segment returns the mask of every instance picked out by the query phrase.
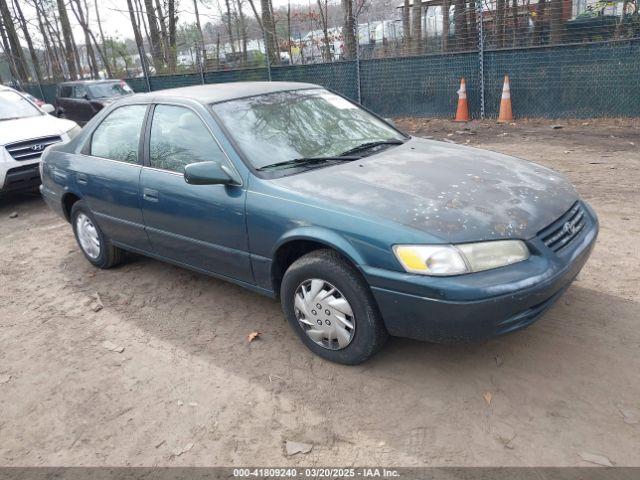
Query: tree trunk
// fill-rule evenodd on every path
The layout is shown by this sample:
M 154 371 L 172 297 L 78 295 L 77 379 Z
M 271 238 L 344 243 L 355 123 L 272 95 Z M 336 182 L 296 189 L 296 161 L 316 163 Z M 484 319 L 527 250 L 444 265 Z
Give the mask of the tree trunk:
M 161 34 L 161 40 L 164 56 L 165 62 L 168 62 L 169 56 L 169 51 L 167 43 L 168 41 L 168 36 L 166 22 L 166 18 L 164 14 L 160 0 L 155 0 L 157 16 L 160 28 Z
M 142 36 L 137 22 L 133 5 L 131 0 L 127 0 L 127 3 L 131 22 L 135 40 L 140 57 L 141 66 L 145 75 L 147 75 L 145 51 Z
M 412 29 L 411 33 L 412 43 L 412 54 L 418 54 L 422 53 L 422 0 L 414 0 L 414 4 L 412 10 Z
M 343 26 L 342 33 L 344 41 L 344 55 L 347 60 L 352 60 L 357 57 L 358 39 L 357 40 L 355 20 L 353 12 L 353 0 L 342 0 L 343 18 Z
M 69 77 L 72 79 L 79 79 L 74 56 L 74 43 L 73 36 L 66 9 L 64 2 L 64 0 L 57 0 L 57 2 L 59 17 L 65 48 L 65 57 L 67 66 L 69 73 Z
M 504 47 L 505 41 L 505 11 L 507 0 L 497 0 L 496 9 L 496 45 L 500 48 Z
M 102 28 L 98 5 L 97 0 L 95 0 L 96 19 L 100 36 L 101 41 L 101 45 L 98 44 L 93 33 L 89 30 L 103 62 L 108 77 L 111 78 L 112 77 L 112 73 L 107 55 L 105 44 L 104 36 Z
M 561 43 L 563 39 L 564 28 L 563 21 L 563 0 L 551 0 L 549 5 L 550 9 L 550 43 L 555 44 Z
M 153 4 L 153 0 L 144 0 L 145 9 L 146 11 L 150 37 L 151 43 L 151 52 L 154 65 L 157 73 L 164 69 L 164 62 L 162 50 L 162 46 L 159 27 L 157 20 L 157 16 Z
M 20 82 L 27 82 L 29 79 L 28 71 L 22 48 L 14 26 L 13 20 L 7 5 L 6 0 L 0 0 L 0 10 L 2 22 L 4 24 L 3 41 L 6 55 L 10 57 L 15 69 L 15 75 Z
M 466 4 L 465 0 L 455 0 L 455 8 L 454 13 L 456 46 L 454 47 L 458 50 L 464 50 L 466 42 L 468 37 L 467 20 L 465 13 L 466 8 Z
M 518 4 L 518 0 L 512 0 L 512 10 L 513 32 L 512 39 L 513 37 L 512 46 L 516 47 L 519 33 L 519 27 Z
M 72 11 L 78 22 L 83 29 L 85 36 L 85 47 L 89 66 L 93 78 L 99 78 L 99 70 L 95 55 L 91 42 L 91 33 L 88 24 L 88 17 L 85 17 L 85 13 L 79 0 L 75 0 L 75 8 L 73 0 L 70 4 Z
M 410 4 L 409 0 L 404 0 L 402 12 L 403 39 L 403 45 L 404 53 L 408 53 L 410 46 L 411 42 L 410 21 Z
M 278 49 L 275 34 L 275 27 L 271 13 L 271 4 L 270 0 L 261 0 L 261 6 L 262 24 L 264 31 L 265 41 L 270 63 L 272 65 L 278 65 L 280 62 Z
M 468 0 L 468 9 L 467 7 L 468 17 L 469 35 L 467 48 L 471 49 L 476 49 L 478 42 L 478 32 L 476 12 L 476 7 L 475 0 Z
M 176 32 L 177 19 L 175 8 L 175 0 L 168 0 L 168 34 L 169 38 L 168 59 L 169 67 L 171 72 L 176 73 L 177 59 Z
M 41 6 L 37 0 L 34 3 L 36 10 L 36 14 L 41 37 L 43 38 L 45 49 L 47 54 L 50 71 L 50 76 L 56 79 L 60 78 L 62 75 L 62 69 L 59 63 L 57 55 L 52 46 L 52 38 L 50 41 L 49 35 L 44 24 L 42 19 L 43 15 L 41 10 Z
M 42 83 L 42 76 L 40 67 L 40 63 L 33 45 L 32 39 L 27 26 L 22 10 L 20 6 L 20 2 L 14 0 L 13 4 L 16 15 L 17 13 L 18 20 L 23 31 L 23 33 L 30 55 L 32 62 L 34 72 L 38 83 Z
M 240 64 L 243 68 L 247 63 L 248 56 L 247 51 L 247 43 L 248 41 L 245 18 L 242 9 L 241 0 L 236 0 L 234 7 L 234 20 L 236 33 L 236 37 L 239 41 L 239 48 L 241 55 L 240 60 Z
M 543 44 L 544 26 L 546 18 L 546 0 L 539 0 L 536 10 L 536 14 L 533 35 L 535 44 Z
M 317 0 L 321 22 L 323 34 L 324 49 L 322 51 L 322 57 L 324 62 L 329 62 L 332 60 L 332 56 L 330 46 L 330 42 L 328 32 L 327 15 L 327 11 L 323 8 L 322 4 L 322 0 Z M 346 34 L 343 30 L 343 35 L 345 39 L 345 50 L 347 47 Z M 349 53 L 346 54 L 349 55 Z
M 232 27 L 232 14 L 231 9 L 230 0 L 225 0 L 226 14 L 226 19 L 225 23 L 227 32 L 229 36 L 229 42 L 231 47 L 232 55 L 235 59 L 236 48 L 235 47 L 235 41 L 233 32 Z
M 289 55 L 289 60 L 290 64 L 293 64 L 292 52 L 291 29 L 291 5 L 290 0 L 289 0 L 287 6 L 287 43 Z
M 450 17 L 449 19 L 450 7 L 450 0 L 443 0 L 442 11 L 443 22 L 442 37 L 442 50 L 447 52 L 448 47 L 449 27 Z
M 202 50 L 202 57 L 203 65 L 206 65 L 206 56 L 207 52 L 206 51 L 204 38 L 200 18 L 198 6 L 198 0 L 193 0 L 195 17 L 196 19 L 196 25 L 198 30 L 200 43 L 200 47 Z

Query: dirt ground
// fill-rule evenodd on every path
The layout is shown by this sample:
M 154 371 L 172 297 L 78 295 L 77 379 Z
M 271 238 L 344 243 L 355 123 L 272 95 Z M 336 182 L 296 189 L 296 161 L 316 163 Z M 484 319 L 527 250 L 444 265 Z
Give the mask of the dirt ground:
M 447 347 L 393 338 L 376 358 L 356 368 L 330 364 L 309 353 L 285 324 L 278 303 L 230 284 L 144 258 L 135 258 L 113 271 L 95 270 L 80 254 L 68 224 L 48 210 L 35 194 L 0 199 L 0 466 L 45 465 L 154 465 L 481 466 L 568 466 L 610 462 L 615 465 L 640 466 L 640 123 L 631 121 L 525 122 L 502 126 L 489 122 L 458 124 L 440 120 L 397 119 L 399 125 L 417 134 L 503 152 L 539 162 L 565 173 L 600 215 L 601 233 L 595 251 L 582 274 L 557 305 L 527 330 L 480 344 Z M 287 456 L 283 446 L 288 439 L 314 445 L 311 453 Z M 254 330 L 263 334 L 249 345 L 245 337 Z M 97 295 L 104 307 L 97 311 Z

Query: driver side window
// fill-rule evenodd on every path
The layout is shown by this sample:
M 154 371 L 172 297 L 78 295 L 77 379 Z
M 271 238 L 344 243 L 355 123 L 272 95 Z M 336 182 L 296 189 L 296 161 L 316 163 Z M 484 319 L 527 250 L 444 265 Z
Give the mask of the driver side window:
M 185 172 L 184 167 L 189 164 L 207 161 L 223 161 L 224 154 L 199 116 L 188 108 L 170 105 L 157 105 L 154 111 L 150 135 L 150 167 L 181 173 Z

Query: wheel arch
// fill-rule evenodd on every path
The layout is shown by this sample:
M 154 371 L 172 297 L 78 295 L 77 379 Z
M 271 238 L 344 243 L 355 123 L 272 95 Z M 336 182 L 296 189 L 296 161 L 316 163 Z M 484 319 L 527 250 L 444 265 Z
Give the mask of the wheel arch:
M 271 256 L 271 281 L 273 290 L 276 296 L 279 296 L 281 283 L 285 272 L 291 264 L 304 255 L 316 250 L 325 249 L 330 249 L 335 251 L 361 273 L 359 266 L 364 263 L 362 257 L 348 240 L 335 232 L 328 230 L 311 227 L 297 229 L 284 236 L 276 243 Z
M 62 208 L 65 218 L 69 223 L 71 220 L 71 210 L 73 206 L 77 201 L 81 200 L 80 196 L 70 191 L 66 191 L 61 198 Z

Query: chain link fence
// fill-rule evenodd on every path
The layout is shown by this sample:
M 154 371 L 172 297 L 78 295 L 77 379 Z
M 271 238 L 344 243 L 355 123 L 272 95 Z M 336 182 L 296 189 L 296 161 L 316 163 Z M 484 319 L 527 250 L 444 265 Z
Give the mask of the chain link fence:
M 173 63 L 150 52 L 129 58 L 112 52 L 114 69 L 137 92 L 201 84 L 242 81 L 295 81 L 319 84 L 338 92 L 385 116 L 454 116 L 460 79 L 465 77 L 471 117 L 497 117 L 504 76 L 510 76 L 514 114 L 518 117 L 640 117 L 640 25 L 639 0 L 608 1 L 596 0 L 402 0 L 381 13 L 368 11 L 365 4 L 354 0 L 353 11 L 347 14 L 328 0 L 318 0 L 313 10 L 298 16 L 289 9 L 273 13 L 273 27 L 259 24 L 256 17 L 242 14 L 242 8 L 237 8 L 214 27 L 204 29 L 202 35 L 194 28 L 178 32 Z M 28 92 L 52 102 L 55 96 L 55 85 L 27 85 Z

